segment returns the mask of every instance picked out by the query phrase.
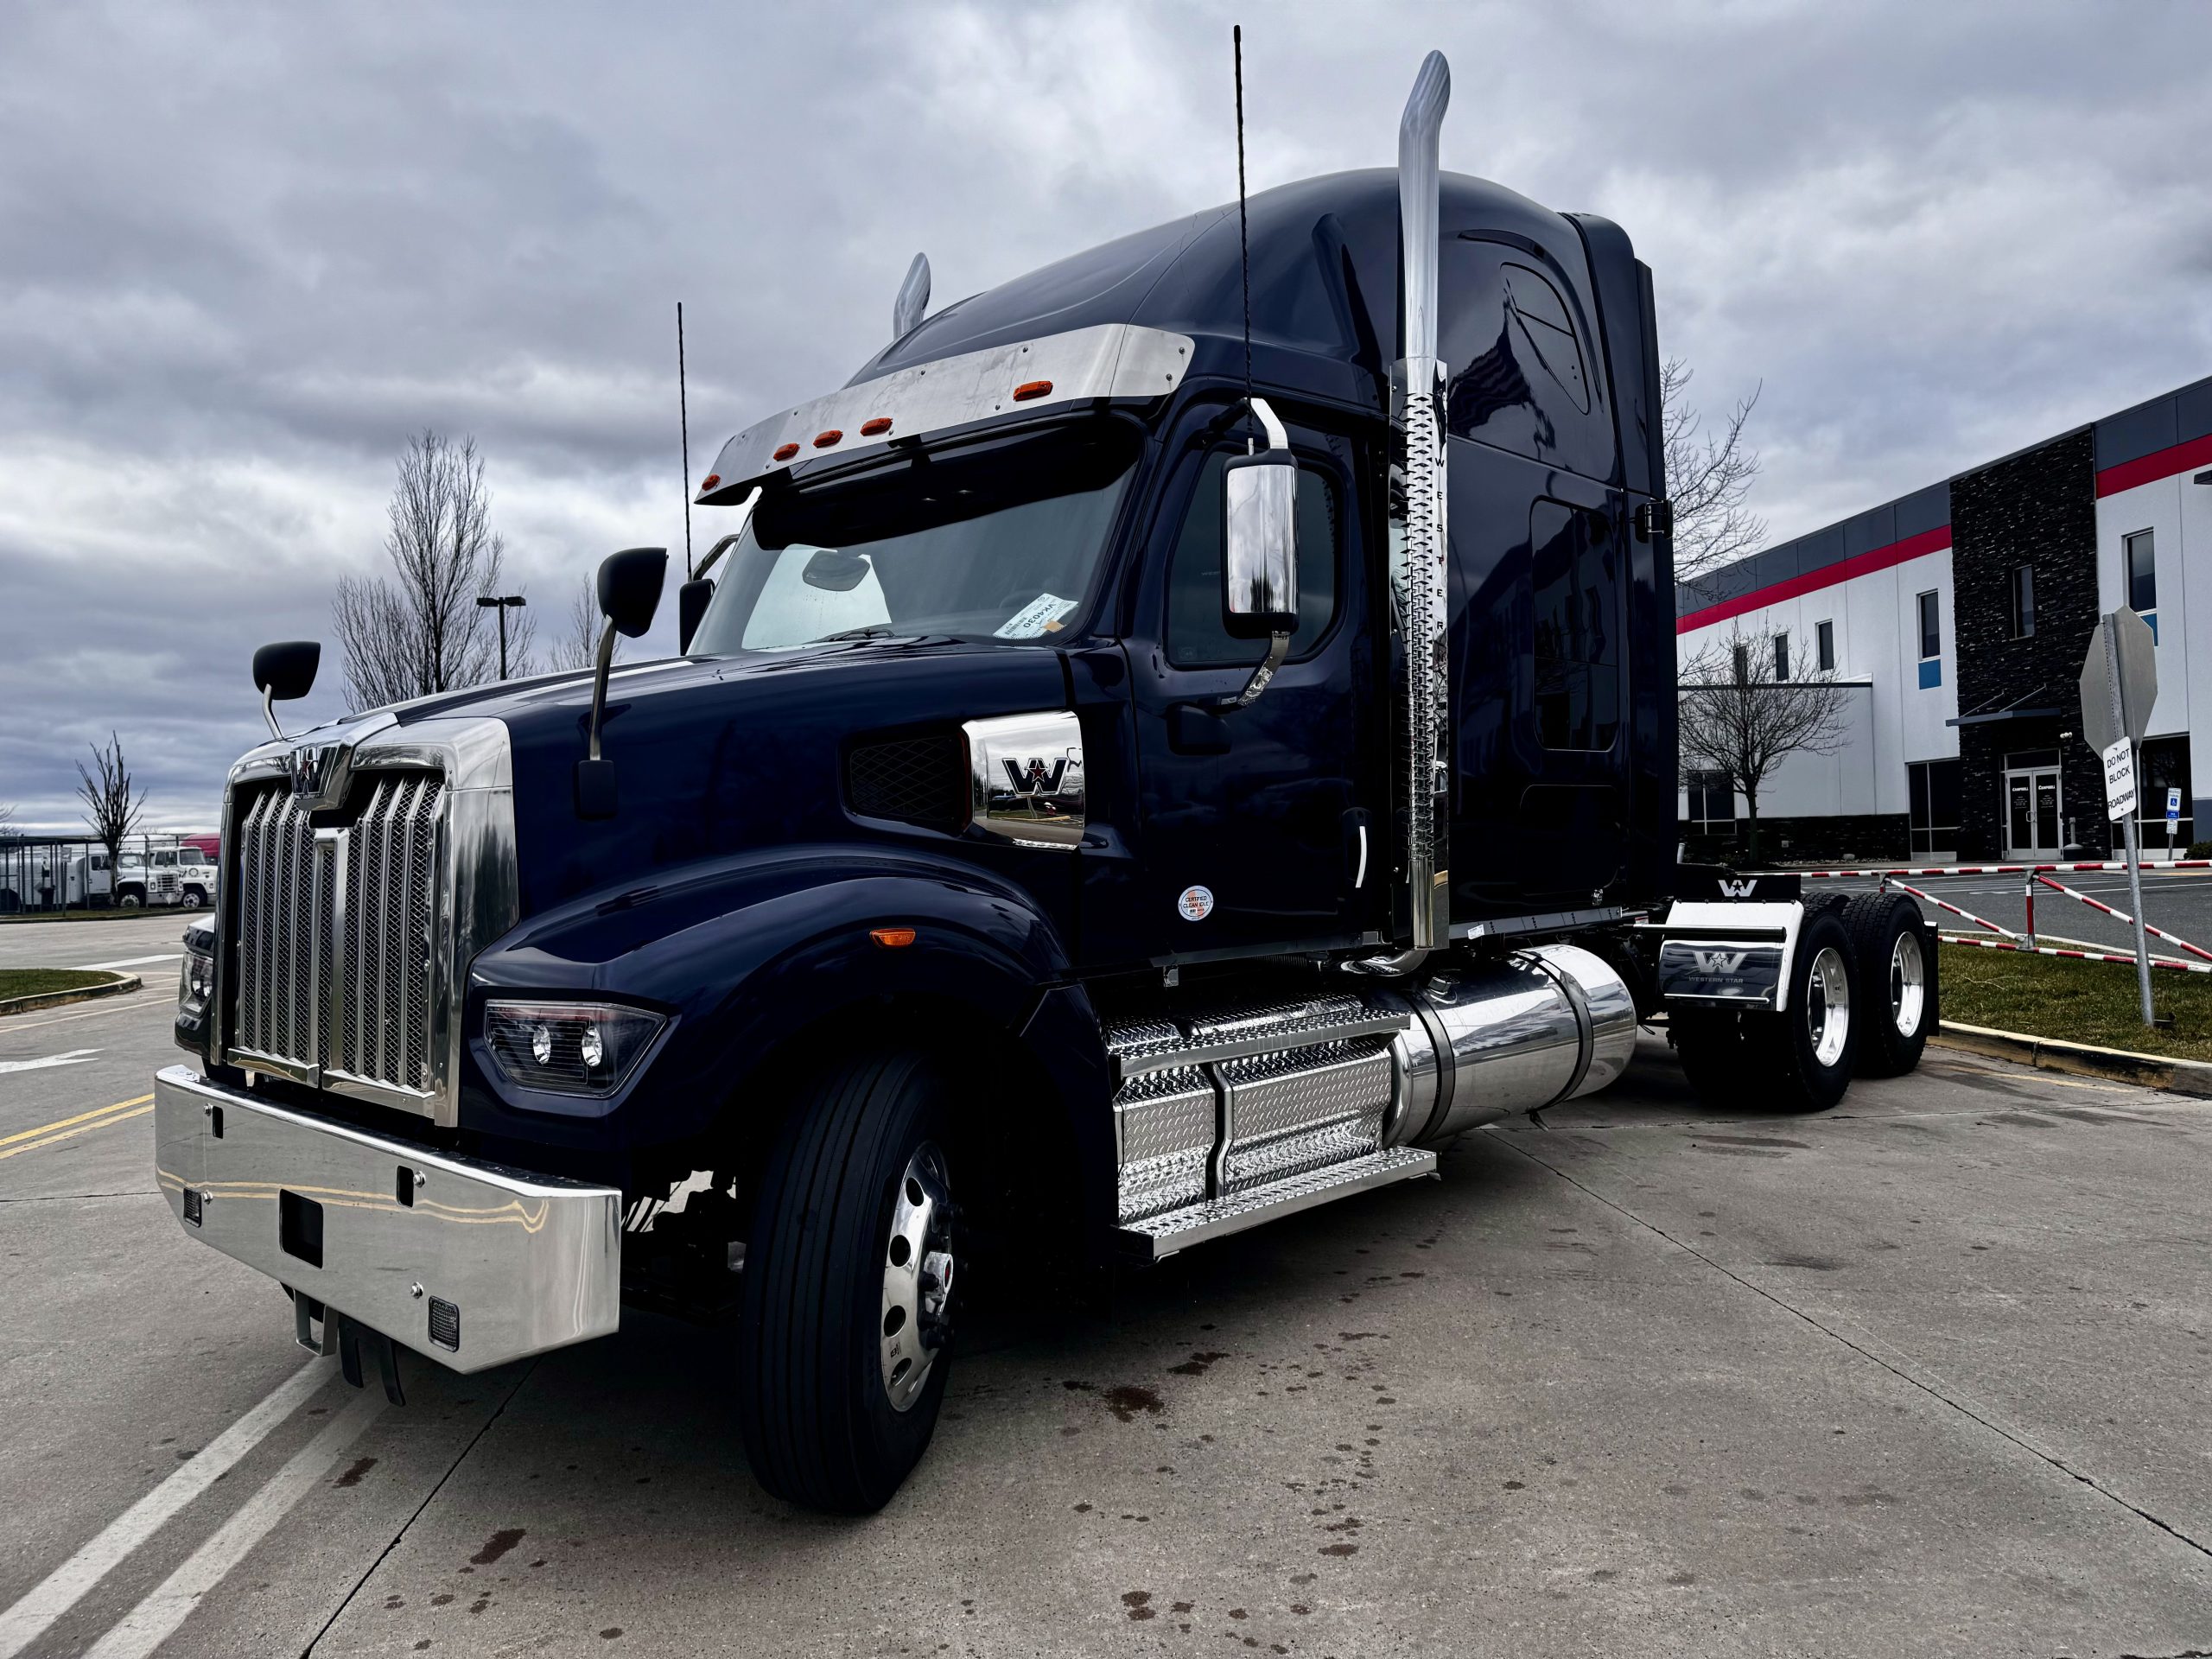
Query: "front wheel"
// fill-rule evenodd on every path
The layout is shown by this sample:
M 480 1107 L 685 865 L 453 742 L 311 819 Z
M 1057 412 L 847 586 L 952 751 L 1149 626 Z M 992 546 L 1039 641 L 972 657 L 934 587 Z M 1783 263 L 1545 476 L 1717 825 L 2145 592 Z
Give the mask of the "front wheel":
M 143 896 L 137 889 L 128 889 L 122 893 L 117 901 L 118 907 L 124 909 L 136 909 L 143 907 L 144 902 Z
M 792 1503 L 836 1513 L 872 1513 L 887 1503 L 925 1452 L 945 1390 L 957 1255 L 945 1090 L 921 1056 L 895 1052 L 852 1060 L 825 1075 L 798 1102 L 766 1170 L 747 1247 L 739 1335 L 741 1429 L 756 1476 L 768 1491 Z
M 1857 1054 L 1860 1024 L 1854 1007 L 1855 957 L 1849 931 L 1835 914 L 1825 912 L 1808 918 L 1801 930 L 1791 964 L 1783 1011 L 1745 1014 L 1743 1029 L 1755 1092 L 1777 1109 L 1802 1112 L 1832 1108 L 1847 1090 Z

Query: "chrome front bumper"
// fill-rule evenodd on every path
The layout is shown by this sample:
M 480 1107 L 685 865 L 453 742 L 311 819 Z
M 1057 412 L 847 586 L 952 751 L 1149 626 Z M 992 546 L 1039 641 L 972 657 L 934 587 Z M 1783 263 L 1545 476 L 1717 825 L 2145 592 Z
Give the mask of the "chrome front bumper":
M 620 1192 L 442 1154 L 288 1109 L 204 1079 L 181 1066 L 165 1069 L 156 1078 L 156 1178 L 188 1235 L 458 1372 L 472 1372 L 613 1332 L 619 1327 L 622 1204 Z

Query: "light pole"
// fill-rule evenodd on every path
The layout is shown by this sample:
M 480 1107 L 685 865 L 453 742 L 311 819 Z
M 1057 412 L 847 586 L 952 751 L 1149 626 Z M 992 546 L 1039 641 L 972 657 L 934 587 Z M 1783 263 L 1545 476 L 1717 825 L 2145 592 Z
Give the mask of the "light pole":
M 520 607 L 526 604 L 526 599 L 520 595 L 480 596 L 474 601 L 479 608 L 494 608 L 498 611 L 499 646 L 499 677 L 503 681 L 508 677 L 506 611 L 512 607 Z

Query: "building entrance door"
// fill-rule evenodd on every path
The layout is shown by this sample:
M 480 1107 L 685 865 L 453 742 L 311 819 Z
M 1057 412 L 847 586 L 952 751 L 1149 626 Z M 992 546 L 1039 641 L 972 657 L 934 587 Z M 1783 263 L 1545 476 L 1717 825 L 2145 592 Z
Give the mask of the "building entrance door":
M 2055 766 L 2008 769 L 2005 773 L 2005 857 L 2011 861 L 2047 861 L 2056 860 L 2061 847 L 2059 771 Z

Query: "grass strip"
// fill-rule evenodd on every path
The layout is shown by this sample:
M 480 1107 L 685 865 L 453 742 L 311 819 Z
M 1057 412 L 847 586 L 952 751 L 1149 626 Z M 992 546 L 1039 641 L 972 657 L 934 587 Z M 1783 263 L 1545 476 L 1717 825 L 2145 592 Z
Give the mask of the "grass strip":
M 24 969 L 0 969 L 0 1001 L 17 997 L 80 990 L 112 982 L 121 976 L 107 971 L 67 969 L 28 968 Z
M 2130 964 L 2079 961 L 1967 947 L 1941 947 L 1941 1011 L 1945 1019 L 2033 1036 L 2193 1060 L 2212 1060 L 2212 976 L 2152 969 L 2153 1007 L 2158 1014 L 2173 1019 L 2171 1028 L 2148 1029 L 2140 1023 L 2136 975 Z

